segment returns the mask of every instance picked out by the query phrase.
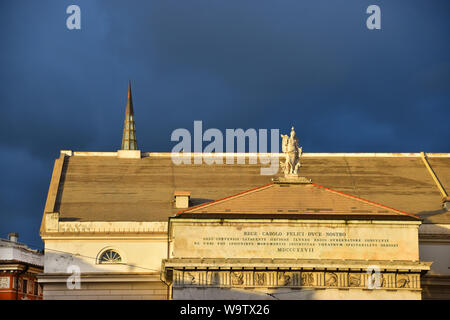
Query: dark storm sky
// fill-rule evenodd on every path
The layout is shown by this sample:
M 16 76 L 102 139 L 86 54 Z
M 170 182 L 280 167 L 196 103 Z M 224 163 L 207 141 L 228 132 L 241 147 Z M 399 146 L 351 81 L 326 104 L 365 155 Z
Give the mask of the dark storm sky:
M 1 121 L 0 132 L 0 237 L 5 238 L 8 232 L 18 231 L 22 241 L 40 246 L 39 229 L 54 160 L 62 149 L 94 151 L 114 151 L 120 148 L 128 78 L 132 80 L 133 94 L 139 147 L 144 151 L 170 151 L 175 143 L 170 142 L 170 133 L 177 128 L 192 128 L 194 120 L 203 120 L 203 128 L 279 128 L 286 133 L 294 125 L 305 152 L 449 152 L 450 80 L 450 1 L 374 0 L 160 0 L 139 1 L 49 0 L 31 1 L 2 0 L 0 4 L 1 65 L 0 80 Z M 381 30 L 367 30 L 365 10 L 371 3 L 381 6 Z M 68 30 L 66 9 L 72 3 L 81 7 L 81 30 Z

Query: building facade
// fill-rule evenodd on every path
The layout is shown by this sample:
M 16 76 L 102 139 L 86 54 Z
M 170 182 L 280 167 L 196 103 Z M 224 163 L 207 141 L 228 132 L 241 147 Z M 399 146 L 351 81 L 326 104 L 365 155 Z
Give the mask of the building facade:
M 80 152 L 63 150 L 55 163 L 41 225 L 41 237 L 45 244 L 44 272 L 38 277 L 44 291 L 44 299 L 120 299 L 237 298 L 348 299 L 450 299 L 450 223 L 449 200 L 446 190 L 450 184 L 450 154 L 398 153 L 302 153 L 300 172 L 279 172 L 271 176 L 260 175 L 261 166 L 248 160 L 256 154 L 233 154 L 234 164 L 174 164 L 171 153 L 146 153 L 138 150 L 130 89 L 121 151 L 113 152 Z M 276 254 L 257 245 L 257 240 L 241 246 L 231 245 L 225 257 L 217 239 L 208 241 L 207 237 L 240 238 L 247 235 L 238 233 L 246 228 L 256 237 L 272 239 L 270 235 L 262 236 L 262 232 L 281 232 L 280 241 L 275 241 Z M 352 239 L 359 239 L 364 243 L 378 246 L 345 246 L 341 247 L 309 246 L 304 243 L 350 243 Z M 301 247 L 286 233 L 298 234 L 297 238 L 305 240 Z M 281 168 L 286 163 L 285 153 L 268 155 L 279 157 Z M 264 198 L 252 199 L 259 193 L 250 190 L 264 188 Z M 204 158 L 225 158 L 225 154 L 203 154 Z M 367 288 L 368 280 L 378 282 L 375 287 Z M 333 232 L 342 236 L 321 237 Z M 188 247 L 198 242 L 201 247 Z M 389 242 L 392 246 L 380 246 Z

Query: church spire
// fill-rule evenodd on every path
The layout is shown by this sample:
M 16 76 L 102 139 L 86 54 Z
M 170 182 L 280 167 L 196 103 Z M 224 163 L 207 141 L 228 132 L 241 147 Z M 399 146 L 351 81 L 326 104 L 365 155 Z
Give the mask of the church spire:
M 124 125 L 122 141 L 121 150 L 138 150 L 137 144 L 135 124 L 134 119 L 134 115 L 132 99 L 131 90 L 131 83 L 129 80 L 128 91 L 128 95 L 126 108 Z

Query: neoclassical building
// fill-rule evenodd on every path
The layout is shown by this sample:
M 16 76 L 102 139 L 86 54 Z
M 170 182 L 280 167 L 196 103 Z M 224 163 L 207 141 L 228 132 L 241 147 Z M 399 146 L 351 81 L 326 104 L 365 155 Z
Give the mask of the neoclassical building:
M 129 87 L 121 150 L 113 152 L 82 152 L 63 150 L 55 161 L 40 231 L 45 247 L 44 273 L 39 276 L 39 282 L 43 285 L 44 299 L 363 299 L 419 299 L 450 298 L 450 200 L 447 193 L 450 183 L 450 153 L 299 153 L 290 166 L 297 169 L 269 176 L 260 174 L 261 164 L 252 164 L 248 159 L 253 154 L 233 154 L 235 158 L 245 158 L 244 164 L 174 164 L 171 153 L 142 152 L 138 149 L 131 92 Z M 286 152 L 279 155 L 281 168 L 289 158 Z M 219 155 L 204 153 L 205 158 Z

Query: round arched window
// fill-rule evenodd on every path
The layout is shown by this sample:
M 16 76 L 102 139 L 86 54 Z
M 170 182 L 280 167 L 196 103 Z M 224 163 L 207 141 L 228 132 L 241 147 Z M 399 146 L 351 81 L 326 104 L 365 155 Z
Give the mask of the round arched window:
M 99 259 L 99 263 L 121 263 L 122 261 L 122 259 L 119 253 L 116 251 L 112 249 L 108 249 L 101 254 Z

